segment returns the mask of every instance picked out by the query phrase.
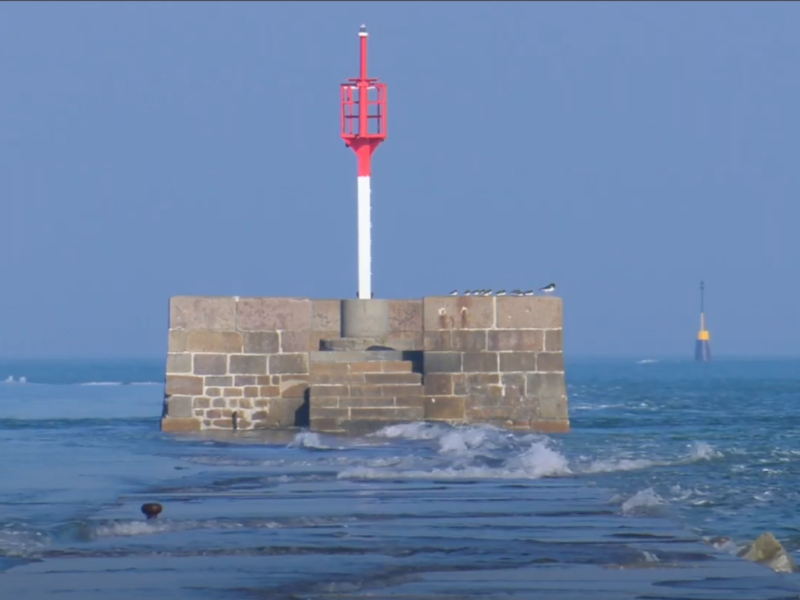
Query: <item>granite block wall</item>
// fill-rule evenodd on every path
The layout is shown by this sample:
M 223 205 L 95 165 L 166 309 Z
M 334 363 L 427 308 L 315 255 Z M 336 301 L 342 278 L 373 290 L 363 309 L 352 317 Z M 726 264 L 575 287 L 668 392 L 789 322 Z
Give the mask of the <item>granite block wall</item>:
M 307 391 L 309 378 L 308 351 L 319 328 L 334 327 L 323 315 L 332 314 L 325 302 L 299 298 L 179 297 L 170 300 L 170 324 L 164 411 L 162 425 L 163 431 L 197 431 L 203 429 L 247 429 L 306 425 L 308 421 Z
M 554 432 L 569 431 L 562 339 L 562 303 L 559 298 L 535 297 L 428 297 L 423 300 L 425 419 L 458 423 L 490 423 L 505 427 Z

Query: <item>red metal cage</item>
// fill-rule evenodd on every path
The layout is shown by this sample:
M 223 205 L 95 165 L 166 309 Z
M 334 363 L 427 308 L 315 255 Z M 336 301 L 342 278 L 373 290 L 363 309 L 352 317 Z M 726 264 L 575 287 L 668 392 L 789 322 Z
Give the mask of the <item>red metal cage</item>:
M 375 79 L 362 80 L 358 79 L 351 79 L 349 83 L 341 84 L 341 136 L 347 142 L 359 139 L 365 139 L 381 141 L 387 137 L 387 93 L 386 84 L 380 83 Z

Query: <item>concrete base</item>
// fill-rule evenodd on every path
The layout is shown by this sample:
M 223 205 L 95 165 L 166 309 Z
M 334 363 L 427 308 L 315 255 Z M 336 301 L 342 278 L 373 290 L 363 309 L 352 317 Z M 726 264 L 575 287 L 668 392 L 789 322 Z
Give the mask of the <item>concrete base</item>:
M 341 302 L 341 337 L 346 338 L 377 338 L 386 337 L 389 333 L 389 304 L 387 300 L 364 299 L 346 299 Z

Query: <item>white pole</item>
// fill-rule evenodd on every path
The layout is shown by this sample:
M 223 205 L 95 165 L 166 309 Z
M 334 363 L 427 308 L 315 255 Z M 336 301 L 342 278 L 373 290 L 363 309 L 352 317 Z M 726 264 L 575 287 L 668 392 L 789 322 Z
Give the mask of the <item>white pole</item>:
M 358 299 L 368 299 L 372 298 L 371 277 L 371 213 L 370 198 L 371 194 L 370 183 L 370 176 L 359 176 L 358 182 Z

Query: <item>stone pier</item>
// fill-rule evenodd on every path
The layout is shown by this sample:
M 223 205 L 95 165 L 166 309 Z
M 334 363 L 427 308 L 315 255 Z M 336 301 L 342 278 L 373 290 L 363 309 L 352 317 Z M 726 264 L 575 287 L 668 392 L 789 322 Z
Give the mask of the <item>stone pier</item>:
M 301 298 L 178 297 L 171 298 L 167 375 L 162 430 L 174 432 L 309 427 L 314 431 L 334 433 L 364 433 L 394 423 L 430 420 L 456 424 L 489 423 L 504 427 L 547 432 L 569 431 L 562 342 L 562 301 L 557 297 L 448 297 L 387 301 L 381 310 L 388 322 L 381 326 L 380 344 L 370 345 L 370 338 L 343 337 L 349 332 L 341 317 L 353 308 L 342 301 Z

